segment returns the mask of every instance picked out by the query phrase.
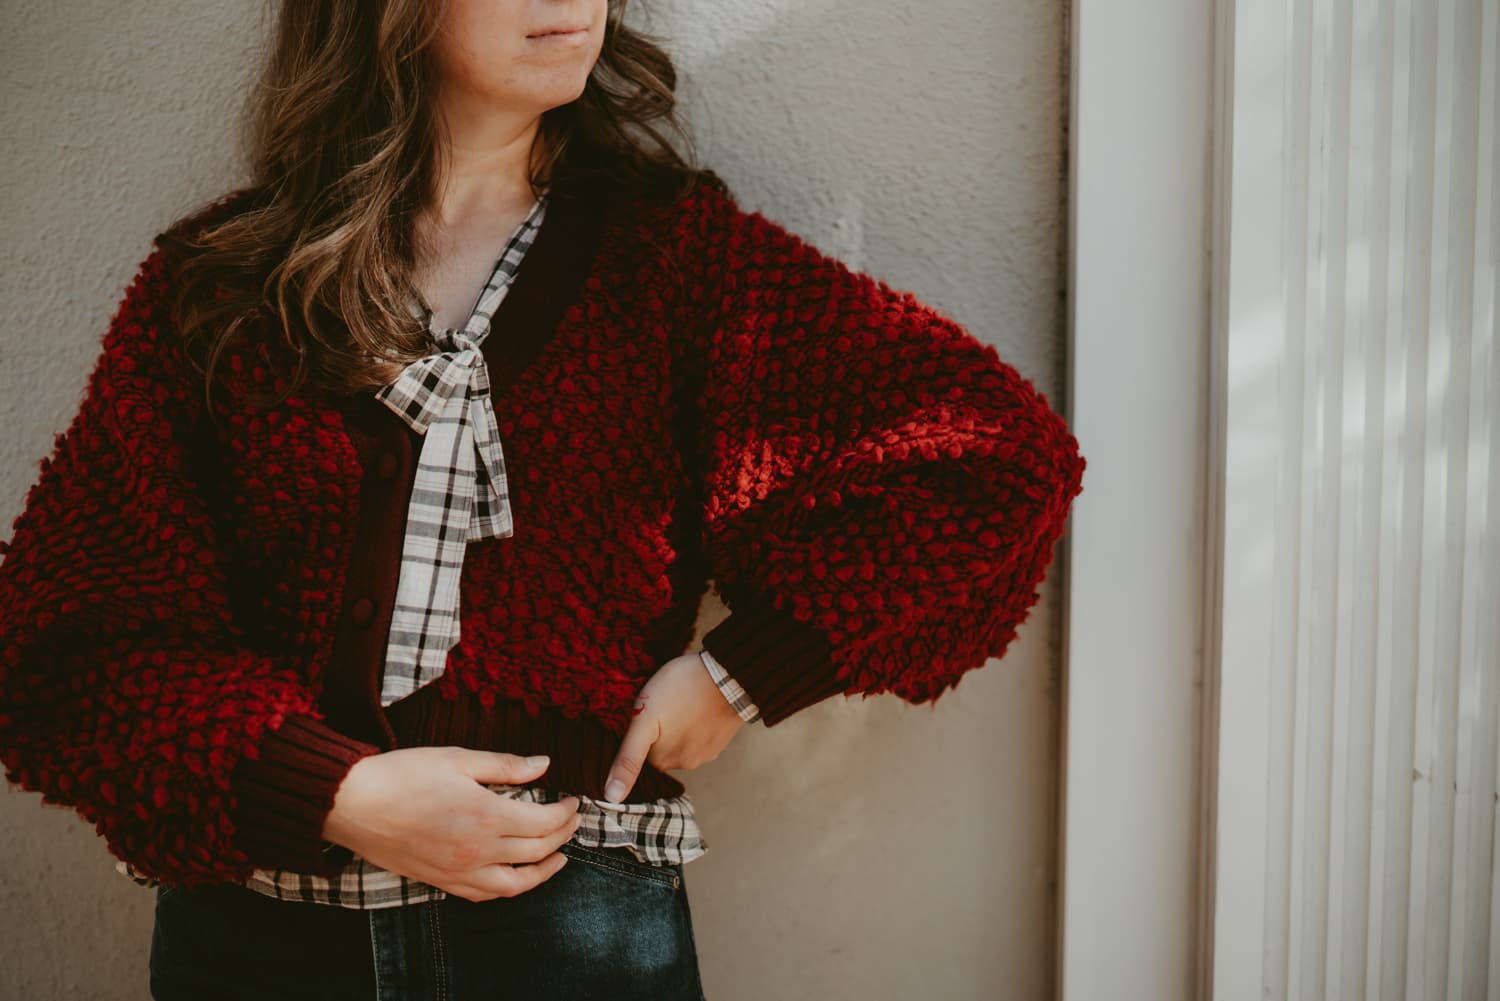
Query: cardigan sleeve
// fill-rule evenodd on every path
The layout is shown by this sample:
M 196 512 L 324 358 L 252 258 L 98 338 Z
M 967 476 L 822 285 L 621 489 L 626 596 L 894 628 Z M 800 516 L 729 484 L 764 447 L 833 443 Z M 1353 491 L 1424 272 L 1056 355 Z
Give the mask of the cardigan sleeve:
M 111 852 L 146 876 L 181 885 L 244 880 L 255 865 L 280 861 L 274 850 L 257 860 L 247 855 L 237 829 L 231 773 L 242 763 L 258 762 L 262 747 L 280 747 L 283 768 L 298 765 L 286 735 L 297 729 L 298 743 L 322 748 L 329 797 L 342 768 L 379 748 L 346 739 L 324 726 L 312 693 L 291 656 L 260 648 L 232 609 L 232 562 L 221 545 L 204 488 L 198 430 L 206 423 L 202 385 L 169 321 L 165 253 L 158 245 L 140 266 L 109 324 L 79 407 L 45 459 L 0 554 L 0 752 L 9 782 L 42 794 L 43 802 L 74 807 L 104 837 Z M 318 856 L 321 817 L 329 804 L 302 804 L 302 853 Z M 294 803 L 279 823 L 297 833 Z
M 750 695 L 768 726 L 834 694 L 891 692 L 913 704 L 934 701 L 965 673 L 1004 653 L 1034 604 L 1086 466 L 1075 437 L 1033 384 L 954 319 L 870 274 L 855 271 L 759 212 L 746 212 L 717 178 L 682 199 L 676 251 L 682 272 L 679 358 L 692 405 L 706 569 L 731 614 L 703 637 L 702 645 Z

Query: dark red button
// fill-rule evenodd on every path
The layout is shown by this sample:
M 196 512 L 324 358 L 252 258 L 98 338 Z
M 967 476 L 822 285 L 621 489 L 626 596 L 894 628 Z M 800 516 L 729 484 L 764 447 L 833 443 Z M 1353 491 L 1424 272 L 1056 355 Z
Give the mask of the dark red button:
M 396 473 L 398 466 L 398 458 L 392 453 L 386 452 L 381 454 L 377 461 L 376 468 L 377 475 L 383 479 L 388 479 Z
M 351 610 L 351 617 L 353 622 L 359 625 L 366 625 L 372 620 L 374 612 L 374 602 L 367 597 L 360 597 L 353 604 Z

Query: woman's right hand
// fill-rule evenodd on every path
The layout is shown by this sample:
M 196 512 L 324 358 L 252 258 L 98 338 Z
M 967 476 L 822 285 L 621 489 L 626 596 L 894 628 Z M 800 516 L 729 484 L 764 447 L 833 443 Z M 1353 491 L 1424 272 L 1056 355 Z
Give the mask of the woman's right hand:
M 554 875 L 567 860 L 557 849 L 571 837 L 581 819 L 576 795 L 548 804 L 526 802 L 499 795 L 481 783 L 525 784 L 547 771 L 545 758 L 535 767 L 519 755 L 452 746 L 403 748 L 367 756 L 355 762 L 342 781 L 322 831 L 323 839 L 345 846 L 373 864 L 472 901 L 520 895 Z

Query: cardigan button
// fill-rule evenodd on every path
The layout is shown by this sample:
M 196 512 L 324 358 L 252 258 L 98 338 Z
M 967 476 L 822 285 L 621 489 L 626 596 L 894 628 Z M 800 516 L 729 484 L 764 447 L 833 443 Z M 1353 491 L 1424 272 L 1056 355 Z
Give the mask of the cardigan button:
M 363 626 L 371 622 L 374 612 L 374 603 L 367 597 L 360 597 L 353 604 L 351 610 L 351 618 L 355 624 Z
M 388 479 L 395 475 L 398 467 L 398 459 L 392 452 L 385 452 L 380 455 L 376 467 L 376 472 L 380 479 Z

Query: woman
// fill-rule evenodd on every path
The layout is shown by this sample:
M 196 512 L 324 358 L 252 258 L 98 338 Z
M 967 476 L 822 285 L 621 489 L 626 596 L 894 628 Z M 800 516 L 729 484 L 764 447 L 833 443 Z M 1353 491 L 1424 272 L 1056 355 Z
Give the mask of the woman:
M 10 779 L 94 820 L 127 875 L 158 890 L 150 969 L 154 998 L 702 997 L 682 867 L 706 850 L 682 782 L 666 772 L 711 761 L 749 720 L 772 725 L 834 694 L 885 692 L 931 702 L 1008 645 L 1033 604 L 1085 466 L 1072 435 L 1031 384 L 948 316 L 826 255 L 762 215 L 740 209 L 721 180 L 675 151 L 671 61 L 605 0 L 311 0 L 283 6 L 264 79 L 252 98 L 251 183 L 160 233 L 111 323 L 81 406 L 30 490 L 0 570 L 0 746 Z M 731 612 L 688 653 L 699 598 L 710 579 Z

